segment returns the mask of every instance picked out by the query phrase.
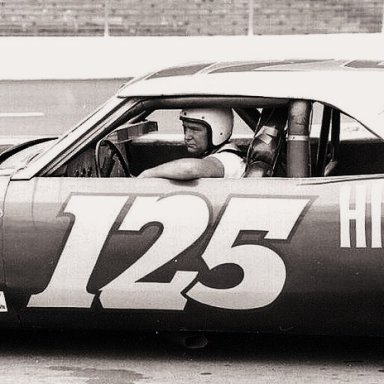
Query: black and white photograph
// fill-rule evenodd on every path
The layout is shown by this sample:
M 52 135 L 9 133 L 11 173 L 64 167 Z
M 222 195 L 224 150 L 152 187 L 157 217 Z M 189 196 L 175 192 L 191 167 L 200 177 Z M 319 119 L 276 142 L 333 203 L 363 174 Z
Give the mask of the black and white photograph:
M 0 384 L 249 384 L 383 383 L 384 371 L 384 0 L 0 0 Z

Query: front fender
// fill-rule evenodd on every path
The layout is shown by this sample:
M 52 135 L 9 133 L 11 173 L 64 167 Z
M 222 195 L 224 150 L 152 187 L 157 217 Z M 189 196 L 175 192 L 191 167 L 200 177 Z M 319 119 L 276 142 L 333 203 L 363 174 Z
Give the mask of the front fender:
M 0 291 L 4 290 L 5 286 L 5 282 L 4 259 L 4 251 L 3 253 L 4 241 L 3 223 L 5 204 L 5 199 L 9 184 L 11 176 L 9 175 L 0 175 Z

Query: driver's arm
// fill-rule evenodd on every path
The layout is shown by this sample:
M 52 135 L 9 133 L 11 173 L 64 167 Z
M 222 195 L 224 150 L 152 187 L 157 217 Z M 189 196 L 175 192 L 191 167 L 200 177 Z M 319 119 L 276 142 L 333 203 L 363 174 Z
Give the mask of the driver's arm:
M 199 178 L 219 178 L 224 177 L 224 167 L 220 160 L 214 157 L 206 157 L 208 158 L 200 159 L 192 158 L 180 159 L 169 162 L 144 171 L 137 177 L 141 178 L 154 177 L 181 180 L 189 180 Z

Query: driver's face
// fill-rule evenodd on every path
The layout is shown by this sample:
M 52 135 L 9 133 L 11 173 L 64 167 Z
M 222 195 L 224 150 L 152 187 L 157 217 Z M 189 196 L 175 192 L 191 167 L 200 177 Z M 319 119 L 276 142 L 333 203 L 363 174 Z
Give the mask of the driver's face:
M 204 125 L 197 122 L 189 121 L 185 120 L 187 121 L 183 121 L 184 136 L 184 140 L 187 147 L 188 152 L 195 155 L 201 155 L 207 151 L 209 146 L 208 137 L 207 127 Z

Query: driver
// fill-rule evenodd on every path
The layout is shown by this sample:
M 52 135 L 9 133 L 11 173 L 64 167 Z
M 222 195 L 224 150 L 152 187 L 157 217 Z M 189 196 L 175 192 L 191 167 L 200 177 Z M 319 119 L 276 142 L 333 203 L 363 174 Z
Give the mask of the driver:
M 232 134 L 234 117 L 231 109 L 219 108 L 194 108 L 192 109 L 183 109 L 180 114 L 180 119 L 182 123 L 184 131 L 184 140 L 188 151 L 193 157 L 180 159 L 168 162 L 144 171 L 138 176 L 139 178 L 150 177 L 157 177 L 170 179 L 185 180 L 200 178 L 241 178 L 245 169 L 245 161 L 241 156 L 240 149 L 233 143 L 229 141 Z

